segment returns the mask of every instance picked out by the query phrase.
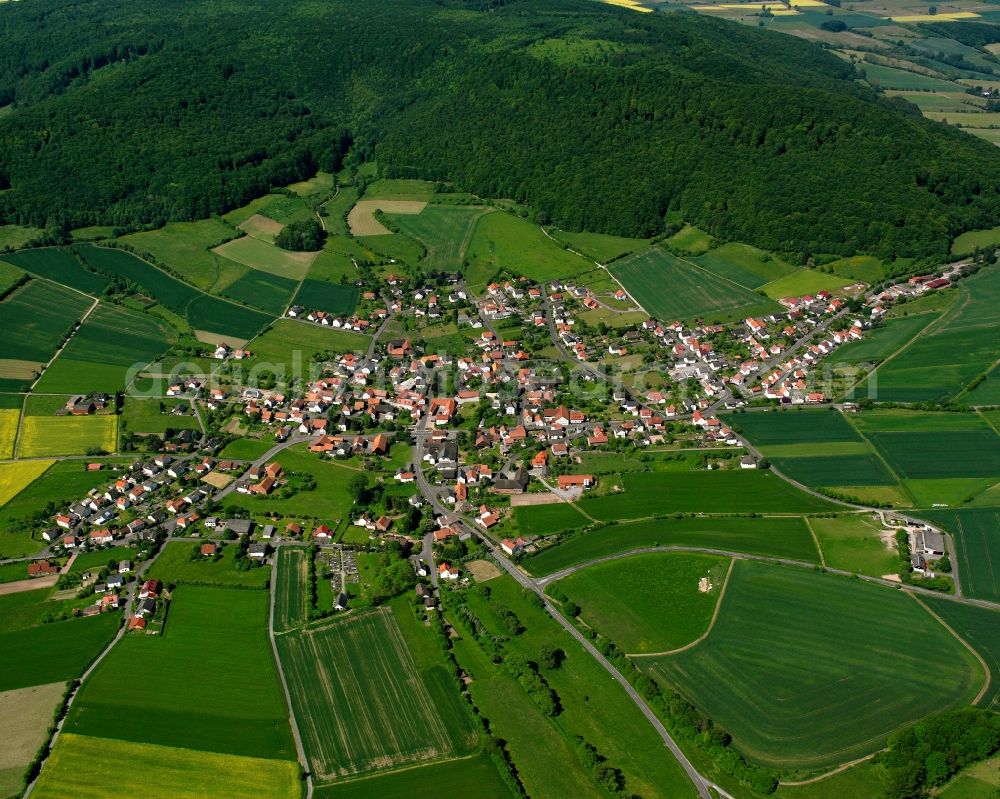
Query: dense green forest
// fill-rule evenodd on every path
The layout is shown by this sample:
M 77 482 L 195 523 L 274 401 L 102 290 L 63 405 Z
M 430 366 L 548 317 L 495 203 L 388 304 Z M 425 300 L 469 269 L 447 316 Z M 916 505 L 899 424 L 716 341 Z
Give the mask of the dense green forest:
M 795 254 L 869 252 L 882 256 L 945 256 L 951 237 L 966 229 L 995 225 L 1000 217 L 1000 155 L 992 145 L 920 116 L 910 104 L 880 98 L 858 82 L 850 65 L 808 42 L 687 13 L 641 14 L 580 0 L 202 0 L 33 0 L 0 7 L 0 220 L 46 227 L 149 224 L 225 211 L 274 186 L 340 166 L 343 157 L 376 159 L 386 175 L 448 180 L 469 191 L 527 202 L 560 227 L 645 236 L 662 230 L 664 212 L 675 211 L 718 236 Z

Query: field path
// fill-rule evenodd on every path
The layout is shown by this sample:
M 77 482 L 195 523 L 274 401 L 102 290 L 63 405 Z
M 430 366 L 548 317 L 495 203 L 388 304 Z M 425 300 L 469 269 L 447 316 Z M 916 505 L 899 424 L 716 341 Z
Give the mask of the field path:
M 826 565 L 825 556 L 817 536 L 808 516 L 802 516 L 803 520 L 812 537 L 820 557 L 820 564 L 825 567 Z
M 726 574 L 709 624 L 704 633 L 693 641 L 686 645 L 675 649 L 661 652 L 651 653 L 626 653 L 627 656 L 632 658 L 639 657 L 649 657 L 671 655 L 678 654 L 693 648 L 706 639 L 713 629 L 720 614 L 727 587 L 735 567 L 736 559 L 731 559 L 729 567 Z
M 882 749 L 875 752 L 840 765 L 833 769 L 820 775 L 805 780 L 797 781 L 779 781 L 779 785 L 789 787 L 794 787 L 810 785 L 827 779 L 845 771 L 855 766 L 872 759 L 882 752 L 888 750 Z
M 985 680 L 983 685 L 978 693 L 971 703 L 973 705 L 978 705 L 990 688 L 991 680 L 991 671 L 989 666 L 977 650 L 963 638 L 946 622 L 919 597 L 915 593 L 909 592 L 913 599 L 936 620 L 965 648 L 976 658 L 984 672 Z
M 29 389 L 29 394 L 31 392 L 44 375 L 46 371 L 72 340 L 91 314 L 98 306 L 100 301 L 94 298 L 91 306 L 83 315 L 77 324 L 62 344 L 40 371 L 39 375 L 31 385 Z M 91 296 L 73 289 L 89 299 Z M 19 423 L 18 434 L 20 434 L 20 421 Z

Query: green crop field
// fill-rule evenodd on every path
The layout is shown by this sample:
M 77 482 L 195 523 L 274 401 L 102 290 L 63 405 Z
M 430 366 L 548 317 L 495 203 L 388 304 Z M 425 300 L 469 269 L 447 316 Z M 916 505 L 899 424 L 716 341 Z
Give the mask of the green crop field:
M 26 275 L 25 271 L 13 265 L 0 261 L 0 293 L 6 292 L 19 281 L 22 277 Z
M 648 313 L 657 318 L 666 320 L 704 318 L 708 320 L 735 318 L 742 315 L 752 315 L 773 309 L 777 307 L 765 298 L 737 284 L 721 278 L 657 247 L 652 247 L 638 254 L 614 263 L 608 268 L 630 294 Z M 663 292 L 663 285 L 671 285 L 671 292 Z
M 567 243 L 573 249 L 598 262 L 605 264 L 624 256 L 632 254 L 649 246 L 649 240 L 617 236 L 584 231 L 578 232 L 564 231 L 555 229 L 550 232 L 557 240 Z
M 5 359 L 45 363 L 52 357 L 62 340 L 88 309 L 91 302 L 80 294 L 57 284 L 40 280 L 33 280 L 18 289 L 0 303 L 0 313 L 8 330 L 17 330 L 17 336 L 5 336 L 0 344 L 0 360 Z
M 112 783 L 116 792 L 129 795 L 146 794 L 184 799 L 228 799 L 232 797 L 267 797 L 271 799 L 299 799 L 303 793 L 296 762 L 238 756 L 68 733 L 62 733 L 32 795 L 44 799 L 104 799 Z
M 102 391 L 112 393 L 124 390 L 132 375 L 159 357 L 177 337 L 167 324 L 153 316 L 102 303 L 93 311 L 39 381 L 35 390 L 50 393 L 66 393 Z
M 147 398 L 126 396 L 122 419 L 126 431 L 130 433 L 141 433 L 162 434 L 167 428 L 200 430 L 196 416 L 190 412 L 184 415 L 175 415 L 170 411 L 182 403 L 176 400 Z M 161 404 L 167 409 L 167 413 L 161 413 Z M 184 402 L 185 407 L 191 408 L 189 403 Z
M 419 267 L 425 255 L 425 247 L 418 241 L 404 233 L 392 233 L 368 237 L 365 242 L 366 246 L 378 254 L 386 261 L 396 261 L 400 263 Z
M 788 296 L 800 296 L 804 294 L 814 294 L 823 290 L 831 292 L 835 292 L 853 281 L 849 278 L 828 274 L 810 269 L 801 269 L 760 287 L 770 297 L 776 299 Z
M 119 614 L 107 613 L 94 617 L 56 622 L 18 629 L 6 629 L 0 632 L 0 650 L 5 654 L 0 666 L 0 691 L 54 682 L 63 682 L 80 677 L 91 661 L 107 644 L 117 631 L 120 618 Z M 28 594 L 13 595 L 22 598 Z
M 465 278 L 472 289 L 481 290 L 501 267 L 515 273 L 542 282 L 560 278 L 571 278 L 592 269 L 593 263 L 565 250 L 549 238 L 535 225 L 509 213 L 493 212 L 479 218 L 466 254 L 469 265 Z
M 465 797 L 478 796 L 493 799 L 509 799 L 512 795 L 488 756 L 482 754 L 473 756 L 411 768 L 398 772 L 393 772 L 317 787 L 312 795 L 318 799 L 439 799 L 444 785 L 449 794 Z
M 920 333 L 937 316 L 933 313 L 898 317 L 887 320 L 884 326 L 868 332 L 863 339 L 846 344 L 836 351 L 835 359 L 836 363 L 856 366 L 865 363 L 878 363 L 894 353 Z
M 885 277 L 886 271 L 881 261 L 872 256 L 864 255 L 859 255 L 839 259 L 825 265 L 829 269 L 835 274 L 856 281 L 860 281 L 870 284 L 874 283 Z
M 805 485 L 832 488 L 860 486 L 895 486 L 899 483 L 885 468 L 882 463 L 873 453 L 854 455 L 805 456 L 787 457 L 770 456 L 776 468 L 784 475 Z
M 74 572 L 82 572 L 94 569 L 99 569 L 106 566 L 112 561 L 116 564 L 122 560 L 134 560 L 136 553 L 135 549 L 125 546 L 113 546 L 100 549 L 95 549 L 85 552 L 78 552 L 70 571 Z
M 4 248 L 17 249 L 23 247 L 41 235 L 43 231 L 37 228 L 27 227 L 11 224 L 0 225 L 0 248 Z
M 801 444 L 812 444 L 820 442 L 836 442 L 861 441 L 860 437 L 840 412 L 824 409 L 801 409 L 803 410 L 756 413 L 744 413 L 728 416 L 726 421 L 743 434 L 756 446 L 762 448 L 766 455 L 768 445 Z
M 727 243 L 691 260 L 701 267 L 718 276 L 739 284 L 748 289 L 752 290 L 795 272 L 797 268 L 788 264 L 772 254 L 746 244 Z
M 175 590 L 162 636 L 129 635 L 119 642 L 83 687 L 64 726 L 67 732 L 261 758 L 295 759 L 286 705 L 267 638 L 268 593 L 260 591 L 182 586 Z M 123 674 L 142 675 L 140 679 L 122 679 Z
M 891 732 L 922 717 L 928 708 L 947 709 L 971 702 L 986 678 L 975 658 L 912 598 L 892 589 L 808 571 L 738 561 L 729 583 L 718 620 L 706 639 L 695 647 L 677 655 L 643 659 L 642 664 L 656 679 L 679 689 L 733 735 L 734 744 L 747 756 L 761 763 L 792 768 L 817 769 L 847 761 L 878 749 Z
M 899 559 L 896 550 L 886 546 L 879 536 L 881 525 L 874 521 L 866 514 L 846 514 L 834 517 L 812 517 L 807 522 L 816 537 L 824 557 L 824 563 L 830 567 L 876 577 L 897 573 L 899 569 Z
M 304 277 L 316 256 L 315 252 L 294 252 L 288 251 L 251 236 L 244 236 L 217 247 L 212 252 L 237 263 L 265 272 L 297 281 Z
M 592 522 L 588 519 L 571 504 L 560 502 L 555 504 L 520 506 L 514 509 L 514 514 L 519 531 L 525 535 L 547 535 L 567 529 L 576 529 Z
M 89 245 L 78 245 L 77 250 L 86 263 L 105 273 L 126 278 L 140 287 L 142 291 L 169 310 L 187 319 L 193 328 L 245 338 L 251 337 L 270 319 L 266 314 L 208 295 L 162 271 L 128 252 Z
M 571 538 L 562 543 L 525 558 L 523 564 L 531 574 L 544 575 L 597 558 L 645 547 L 688 546 L 795 559 L 819 563 L 819 555 L 809 530 L 802 517 L 683 517 L 614 525 Z
M 320 781 L 452 756 L 457 752 L 439 712 L 418 673 L 416 665 L 391 611 L 385 607 L 373 611 L 352 615 L 338 622 L 278 636 L 277 643 L 307 755 L 315 778 Z
M 709 555 L 681 553 L 652 553 L 633 556 L 591 566 L 558 581 L 555 585 L 581 607 L 581 618 L 591 627 L 611 638 L 625 651 L 631 653 L 647 653 L 668 651 L 688 645 L 706 632 L 724 584 L 730 562 L 728 558 Z M 712 587 L 707 593 L 699 591 L 699 580 L 709 577 Z
M 360 290 L 355 286 L 310 279 L 302 280 L 293 302 L 311 310 L 322 310 L 333 315 L 345 315 L 353 313 L 357 306 Z
M 64 285 L 92 295 L 99 295 L 109 283 L 107 276 L 86 270 L 70 249 L 47 247 L 2 255 L 2 260 L 41 277 L 47 278 Z
M 94 450 L 113 452 L 117 450 L 117 416 L 111 415 L 76 417 L 71 416 L 57 417 L 27 416 L 22 420 L 21 436 L 18 441 L 18 457 L 38 457 L 68 455 L 83 455 Z
M 1000 704 L 1000 611 L 951 601 L 941 598 L 930 596 L 924 600 L 934 613 L 941 617 L 957 634 L 976 649 L 986 662 L 992 676 L 989 688 L 977 705 L 996 710 Z
M 310 268 L 308 274 L 308 279 L 312 280 L 339 283 L 342 279 L 352 283 L 361 276 L 349 256 L 329 248 L 325 248 L 317 256 Z
M 166 544 L 154 564 L 147 572 L 149 577 L 159 579 L 165 583 L 190 583 L 200 585 L 212 585 L 224 587 L 257 588 L 267 588 L 270 579 L 271 567 L 266 565 L 243 571 L 237 569 L 235 564 L 236 544 L 224 544 L 223 555 L 218 561 L 206 560 L 199 557 L 192 561 L 192 550 L 200 547 L 201 541 L 174 541 Z
M 218 219 L 206 219 L 193 222 L 172 222 L 157 230 L 130 234 L 121 238 L 120 241 L 149 254 L 187 282 L 204 291 L 211 291 L 218 286 L 225 270 L 225 260 L 210 251 L 214 247 L 238 236 L 238 231 Z
M 913 343 L 876 371 L 868 381 L 867 392 L 881 401 L 913 402 L 942 400 L 956 395 L 975 378 L 992 368 L 1000 354 L 996 343 L 1000 338 L 1000 267 L 985 269 L 958 284 L 959 301 L 953 304 L 937 322 L 926 327 Z
M 972 509 L 967 508 L 959 510 L 934 510 L 921 512 L 929 521 L 939 524 L 953 534 L 955 540 L 957 567 L 960 576 L 963 593 L 969 596 L 992 601 L 1000 601 L 1000 510 L 993 508 Z
M 273 626 L 276 632 L 285 632 L 302 624 L 306 619 L 306 604 L 308 556 L 305 548 L 284 546 L 277 551 L 277 575 L 274 589 L 276 594 L 275 600 Z
M 800 491 L 767 471 L 749 470 L 726 470 L 722 471 L 628 473 L 623 476 L 625 492 L 580 500 L 577 506 L 587 515 L 604 520 L 635 518 L 678 512 L 733 513 L 797 513 L 829 510 L 832 506 L 826 501 Z
M 351 352 L 366 352 L 370 342 L 369 336 L 289 319 L 281 319 L 251 344 L 255 366 L 265 365 L 273 371 L 283 370 L 285 379 L 308 376 L 309 365 L 315 362 L 314 355 L 330 352 L 336 354 Z
M 418 214 L 388 214 L 389 218 L 405 233 L 422 244 L 428 250 L 422 265 L 428 271 L 443 271 L 454 272 L 461 268 L 478 221 L 484 214 L 491 213 L 494 209 L 471 206 L 428 205 Z
M 877 82 L 882 88 L 915 91 L 955 91 L 954 83 L 915 73 L 869 63 L 863 63 L 863 68 L 869 83 Z
M 228 285 L 221 293 L 240 302 L 260 309 L 274 315 L 281 315 L 289 303 L 297 288 L 296 280 L 256 270 L 251 270 Z

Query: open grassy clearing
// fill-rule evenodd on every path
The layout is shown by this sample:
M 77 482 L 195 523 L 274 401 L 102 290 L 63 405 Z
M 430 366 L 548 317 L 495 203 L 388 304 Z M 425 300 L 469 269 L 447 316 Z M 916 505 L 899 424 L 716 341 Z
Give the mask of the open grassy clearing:
M 1000 226 L 994 228 L 966 232 L 956 237 L 951 248 L 952 255 L 959 257 L 970 255 L 978 248 L 986 248 L 1000 244 Z
M 740 513 L 798 513 L 828 510 L 833 507 L 828 502 L 800 491 L 774 475 L 758 470 L 691 471 L 689 472 L 631 473 L 623 475 L 624 492 L 578 501 L 579 509 L 592 517 L 608 521 L 626 518 L 636 518 L 677 512 Z
M 908 91 L 934 91 L 953 92 L 955 88 L 955 83 L 928 76 L 884 66 L 868 63 L 864 63 L 863 68 L 866 78 L 870 84 L 877 84 L 886 89 L 896 89 Z
M 666 240 L 666 244 L 672 249 L 692 255 L 699 255 L 711 249 L 714 243 L 713 238 L 707 233 L 691 225 L 685 225 L 681 230 Z
M 222 558 L 217 561 L 199 558 L 192 561 L 192 550 L 200 546 L 201 542 L 194 540 L 169 542 L 164 546 L 163 550 L 147 573 L 149 577 L 158 579 L 165 583 L 187 583 L 225 587 L 254 588 L 267 588 L 271 574 L 271 567 L 267 565 L 245 571 L 238 570 L 235 565 L 236 543 L 230 543 L 224 546 Z
M 309 280 L 337 283 L 343 281 L 351 283 L 359 279 L 360 274 L 354 265 L 350 256 L 332 249 L 324 248 L 317 256 L 310 268 L 307 276 Z
M 187 282 L 204 291 L 213 291 L 223 281 L 227 265 L 210 249 L 239 235 L 237 230 L 215 218 L 189 222 L 172 222 L 159 229 L 126 235 L 119 240 L 149 254 Z
M 0 692 L 0 715 L 3 719 L 5 733 L 4 746 L 0 751 L 0 796 L 15 796 L 23 788 L 22 775 L 41 745 L 45 742 L 55 709 L 66 688 L 65 683 L 57 682 Z
M 652 553 L 633 556 L 592 566 L 563 579 L 554 584 L 581 608 L 581 617 L 589 626 L 610 637 L 628 653 L 644 653 L 668 651 L 690 644 L 707 631 L 724 583 L 730 560 L 719 556 L 681 553 Z M 712 589 L 706 593 L 699 590 L 699 579 L 710 578 Z
M 270 319 L 264 313 L 206 294 L 131 254 L 125 251 L 78 244 L 77 250 L 86 263 L 102 272 L 123 277 L 138 285 L 143 292 L 172 312 L 187 320 L 193 329 L 249 339 Z
M 614 525 L 576 536 L 524 559 L 522 563 L 532 575 L 545 575 L 594 559 L 639 548 L 679 546 L 710 548 L 721 550 L 795 559 L 818 563 L 819 555 L 809 530 L 801 517 L 683 517 Z
M 542 669 L 543 676 L 559 697 L 562 709 L 554 723 L 564 742 L 572 743 L 572 735 L 579 735 L 596 747 L 609 764 L 622 770 L 629 794 L 667 799 L 694 796 L 694 790 L 673 758 L 665 755 L 662 740 L 616 682 L 610 679 L 606 671 L 565 631 L 507 574 L 489 582 L 491 593 L 489 601 L 476 592 L 466 597 L 469 606 L 491 634 L 504 634 L 505 630 L 493 607 L 498 605 L 513 611 L 524 628 L 523 632 L 510 638 L 506 645 L 508 651 L 536 662 L 543 646 L 548 644 L 562 649 L 567 654 L 561 666 L 554 670 Z M 528 786 L 532 796 L 551 796 L 556 787 L 552 762 L 559 762 L 559 771 L 570 770 L 579 763 L 577 758 L 546 746 L 531 756 L 537 769 L 547 759 L 551 787 Z M 511 728 L 524 722 L 516 710 L 496 711 L 486 713 L 496 728 L 496 734 L 506 739 L 514 734 Z M 474 667 L 472 688 L 481 680 L 496 680 L 509 686 L 505 693 L 524 692 L 515 682 L 512 687 L 500 668 L 491 665 L 486 668 Z M 562 796 L 592 796 L 595 785 L 588 777 L 592 789 L 573 791 Z M 521 763 L 515 750 L 515 763 Z
M 154 794 L 182 799 L 215 799 L 269 797 L 276 799 L 297 799 L 303 794 L 297 762 L 261 759 L 98 737 L 63 733 L 45 767 L 33 794 L 41 799 L 103 799 L 107 796 L 109 780 L 118 792 L 131 794 L 149 794 L 153 785 Z
M 953 534 L 956 548 L 957 569 L 960 575 L 963 593 L 970 596 L 993 601 L 1000 601 L 1000 508 L 984 508 L 978 509 L 964 508 L 960 510 L 934 510 L 921 512 L 928 520 L 940 525 Z
M 994 799 L 997 794 L 997 775 L 1000 770 L 1000 758 L 994 757 L 988 760 L 975 764 L 961 772 L 941 789 L 937 795 L 943 799 Z
M 277 641 L 303 742 L 315 779 L 326 782 L 340 777 L 453 756 L 457 749 L 422 680 L 391 611 L 385 607 L 319 627 L 281 635 Z
M 591 523 L 590 519 L 583 515 L 573 504 L 565 503 L 560 501 L 554 504 L 521 506 L 514 509 L 514 516 L 520 533 L 524 535 L 548 535 L 565 530 L 577 529 Z
M 85 269 L 81 262 L 74 256 L 72 249 L 48 247 L 1 255 L 0 260 L 18 267 L 39 276 L 92 295 L 99 295 L 109 283 L 107 276 Z
M 23 458 L 68 455 L 83 455 L 94 451 L 115 452 L 117 448 L 117 415 L 98 415 L 82 417 L 65 416 L 59 417 L 26 416 L 22 421 L 17 456 Z
M 927 605 L 966 642 L 973 646 L 986 662 L 992 676 L 988 691 L 979 702 L 979 706 L 996 710 L 1000 705 L 1000 611 L 949 601 L 945 599 L 930 596 L 924 599 Z
M 230 260 L 270 274 L 294 280 L 302 280 L 316 256 L 316 252 L 295 252 L 284 250 L 273 245 L 250 236 L 246 236 L 226 243 L 213 249 L 212 252 Z
M 788 264 L 772 254 L 749 245 L 736 243 L 727 243 L 693 259 L 693 262 L 712 273 L 752 290 L 795 272 L 797 268 Z
M 835 274 L 856 281 L 860 281 L 872 284 L 885 277 L 886 273 L 885 265 L 880 261 L 872 256 L 864 255 L 857 255 L 838 259 L 825 265 L 829 269 Z
M 313 795 L 318 799 L 403 799 L 439 799 L 443 785 L 448 792 L 458 796 L 475 796 L 505 799 L 512 795 L 499 776 L 488 756 L 480 754 L 470 757 L 425 765 L 354 780 L 343 781 L 316 788 Z
M 547 237 L 541 229 L 529 222 L 509 213 L 490 213 L 479 218 L 466 254 L 469 266 L 465 273 L 468 284 L 475 291 L 480 291 L 500 268 L 542 282 L 560 278 L 571 278 L 594 269 L 591 261 L 569 252 Z
M 276 237 L 284 227 L 281 223 L 260 214 L 255 214 L 250 217 L 237 226 L 249 235 L 272 245 Z
M 121 546 L 114 546 L 101 549 L 94 549 L 87 552 L 79 552 L 76 557 L 70 569 L 72 573 L 99 569 L 108 565 L 111 560 L 117 565 L 121 560 L 134 560 L 137 551 L 131 547 Z
M 420 214 L 427 205 L 426 201 L 422 201 L 394 199 L 368 199 L 366 193 L 366 199 L 358 200 L 348 213 L 347 222 L 351 234 L 358 237 L 379 236 L 391 235 L 392 231 L 385 227 L 375 216 L 376 210 L 388 214 L 404 215 L 409 214 Z
M 404 233 L 389 232 L 389 234 L 369 237 L 366 241 L 366 246 L 379 255 L 381 260 L 390 264 L 397 262 L 415 267 L 419 267 L 425 255 L 425 249 L 422 244 Z M 392 267 L 386 267 L 386 271 Z
M 165 323 L 151 315 L 129 310 L 102 302 L 90 315 L 44 374 L 35 387 L 36 391 L 53 393 L 102 391 L 112 393 L 124 390 L 134 374 L 156 359 L 176 340 L 177 334 Z
M 286 705 L 267 638 L 268 593 L 259 591 L 183 586 L 175 590 L 163 636 L 128 635 L 115 646 L 81 690 L 65 725 L 66 732 L 113 737 L 125 741 L 150 743 L 238 755 L 286 760 L 295 758 Z M 123 680 L 121 674 L 141 674 L 143 679 Z
M 876 766 L 868 760 L 851 768 L 817 782 L 799 786 L 779 786 L 774 795 L 776 799 L 840 799 L 845 796 L 854 797 L 871 797 L 878 796 L 882 790 L 882 784 Z
M 0 261 L 0 293 L 6 292 L 9 289 L 26 274 L 24 270 L 10 264 Z
M 257 439 L 242 438 L 231 441 L 220 453 L 219 457 L 226 459 L 245 460 L 250 461 L 255 460 L 261 456 L 273 446 L 273 442 Z
M 958 284 L 959 299 L 938 322 L 927 327 L 914 343 L 881 367 L 869 379 L 866 387 L 878 400 L 905 402 L 937 401 L 957 395 L 966 384 L 993 367 L 1000 354 L 997 343 L 1000 339 L 1000 268 L 987 268 Z
M 584 231 L 574 232 L 553 229 L 549 232 L 559 241 L 567 243 L 571 248 L 600 263 L 605 264 L 624 256 L 632 254 L 649 246 L 649 240 L 609 235 Z
M 7 629 L 6 624 L 17 623 L 22 614 L 16 613 L 13 618 L 5 620 L 5 628 L 0 633 L 0 646 L 5 658 L 0 665 L 0 691 L 58 682 L 62 683 L 80 677 L 90 663 L 111 640 L 118 629 L 120 616 L 114 613 L 107 613 L 100 616 L 27 626 L 17 629 Z M 26 598 L 42 608 L 31 608 L 32 611 L 45 610 L 49 604 L 44 597 L 31 597 L 37 591 L 12 595 L 21 604 Z M 17 603 L 5 601 L 3 607 L 5 612 L 15 609 Z
M 306 598 L 308 557 L 307 550 L 303 547 L 295 547 L 283 546 L 277 552 L 277 581 L 274 589 L 276 593 L 274 611 L 273 626 L 276 632 L 285 632 L 304 623 L 307 617 Z
M 125 430 L 131 433 L 162 434 L 168 429 L 200 429 L 197 418 L 192 411 L 180 416 L 171 412 L 181 404 L 190 409 L 190 403 L 184 401 L 126 396 L 122 420 Z M 161 412 L 161 405 L 166 409 L 166 413 Z
M 33 361 L 43 364 L 51 358 L 66 335 L 91 305 L 90 301 L 76 292 L 56 284 L 40 280 L 33 280 L 18 289 L 0 303 L 0 313 L 8 329 L 17 331 L 17 336 L 5 336 L 0 346 L 0 359 L 12 359 L 22 361 Z
M 282 368 L 286 379 L 298 376 L 305 376 L 310 364 L 315 362 L 315 356 L 319 353 L 331 353 L 363 352 L 367 350 L 370 340 L 369 336 L 335 329 L 292 319 L 279 319 L 269 329 L 252 343 L 253 367 L 276 372 Z
M 392 220 L 401 231 L 421 243 L 428 250 L 422 264 L 426 271 L 457 271 L 461 268 L 478 219 L 485 214 L 493 212 L 493 208 L 470 206 L 427 205 L 419 214 L 389 214 Z
M 899 572 L 899 559 L 896 550 L 886 546 L 879 536 L 881 525 L 874 521 L 866 514 L 846 514 L 830 518 L 814 517 L 809 519 L 808 524 L 814 532 L 824 557 L 824 563 L 829 567 L 877 577 Z
M 609 268 L 633 298 L 649 313 L 656 318 L 668 320 L 703 318 L 712 321 L 760 313 L 775 307 L 770 301 L 736 283 L 721 278 L 657 247 L 652 247 L 636 255 L 614 263 Z M 663 292 L 663 285 L 671 285 L 671 292 Z
M 961 706 L 974 697 L 986 678 L 976 660 L 953 636 L 909 596 L 883 587 L 806 571 L 738 561 L 729 583 L 720 616 L 707 638 L 694 648 L 677 655 L 642 660 L 642 665 L 657 679 L 680 690 L 729 731 L 741 752 L 760 763 L 795 768 L 816 769 L 844 762 L 878 749 L 892 731 L 916 720 L 930 710 Z
M 360 293 L 358 286 L 322 281 L 308 278 L 303 280 L 294 298 L 294 303 L 315 310 L 322 310 L 330 314 L 339 315 L 345 315 L 353 313 L 357 305 Z
M 433 182 L 414 179 L 401 179 L 379 178 L 368 185 L 365 191 L 364 199 L 373 200 L 392 199 L 431 202 L 437 194 L 436 184 Z
M 850 278 L 833 275 L 809 269 L 800 269 L 765 285 L 760 288 L 768 296 L 774 299 L 779 299 L 788 296 L 800 296 L 806 294 L 815 294 L 823 290 L 833 293 L 854 281 Z
M 0 248 L 7 247 L 13 250 L 17 250 L 43 234 L 42 230 L 32 227 L 28 227 L 10 224 L 0 225 Z
M 302 197 L 283 192 L 269 194 L 257 198 L 246 205 L 225 214 L 222 218 L 231 225 L 238 226 L 256 214 L 260 214 L 284 225 L 294 221 L 299 221 L 316 218 L 310 206 Z

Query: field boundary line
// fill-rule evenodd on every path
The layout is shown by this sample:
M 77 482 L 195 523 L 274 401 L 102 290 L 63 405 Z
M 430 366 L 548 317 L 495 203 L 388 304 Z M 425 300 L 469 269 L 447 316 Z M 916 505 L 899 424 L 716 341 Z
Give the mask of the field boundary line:
M 713 613 L 708 626 L 703 634 L 688 644 L 676 649 L 654 653 L 626 653 L 626 656 L 631 658 L 638 657 L 671 656 L 692 649 L 706 639 L 712 631 L 720 614 L 726 591 L 736 564 L 736 558 L 731 558 Z
M 39 376 L 32 382 L 27 393 L 30 393 L 42 379 L 49 368 L 74 338 L 92 313 L 96 309 L 100 303 L 100 299 L 94 299 L 89 309 L 85 312 L 66 339 L 48 361 L 43 366 L 39 373 Z M 89 297 L 89 295 L 84 294 L 83 296 Z
M 882 752 L 888 750 L 884 748 L 877 751 L 840 765 L 829 771 L 814 777 L 805 780 L 795 781 L 779 781 L 779 786 L 796 787 L 810 785 L 822 781 L 845 771 L 855 766 L 872 759 Z
M 980 408 L 976 407 L 973 411 L 992 429 L 1000 437 L 1000 428 L 993 424 L 985 414 L 983 414 Z
M 803 520 L 816 546 L 820 559 L 820 565 L 824 567 L 826 566 L 825 555 L 821 546 L 818 538 L 808 516 L 802 516 Z
M 879 449 L 845 413 L 841 409 L 840 413 L 842 417 L 849 425 L 862 439 L 870 449 L 875 457 L 881 462 L 891 476 L 895 479 L 897 484 L 902 491 L 911 501 L 911 507 L 919 507 L 919 504 L 907 485 L 896 471 L 892 467 Z
M 17 459 L 23 422 L 26 412 L 27 401 L 30 395 L 29 393 L 25 393 L 22 402 L 21 411 L 19 417 L 11 452 L 11 461 Z
M 986 694 L 990 686 L 992 678 L 991 670 L 982 655 L 969 643 L 961 636 L 917 595 L 908 591 L 915 601 L 937 621 L 958 641 L 973 655 L 983 669 L 985 677 L 985 681 L 975 698 L 971 701 L 971 705 L 978 705 Z

